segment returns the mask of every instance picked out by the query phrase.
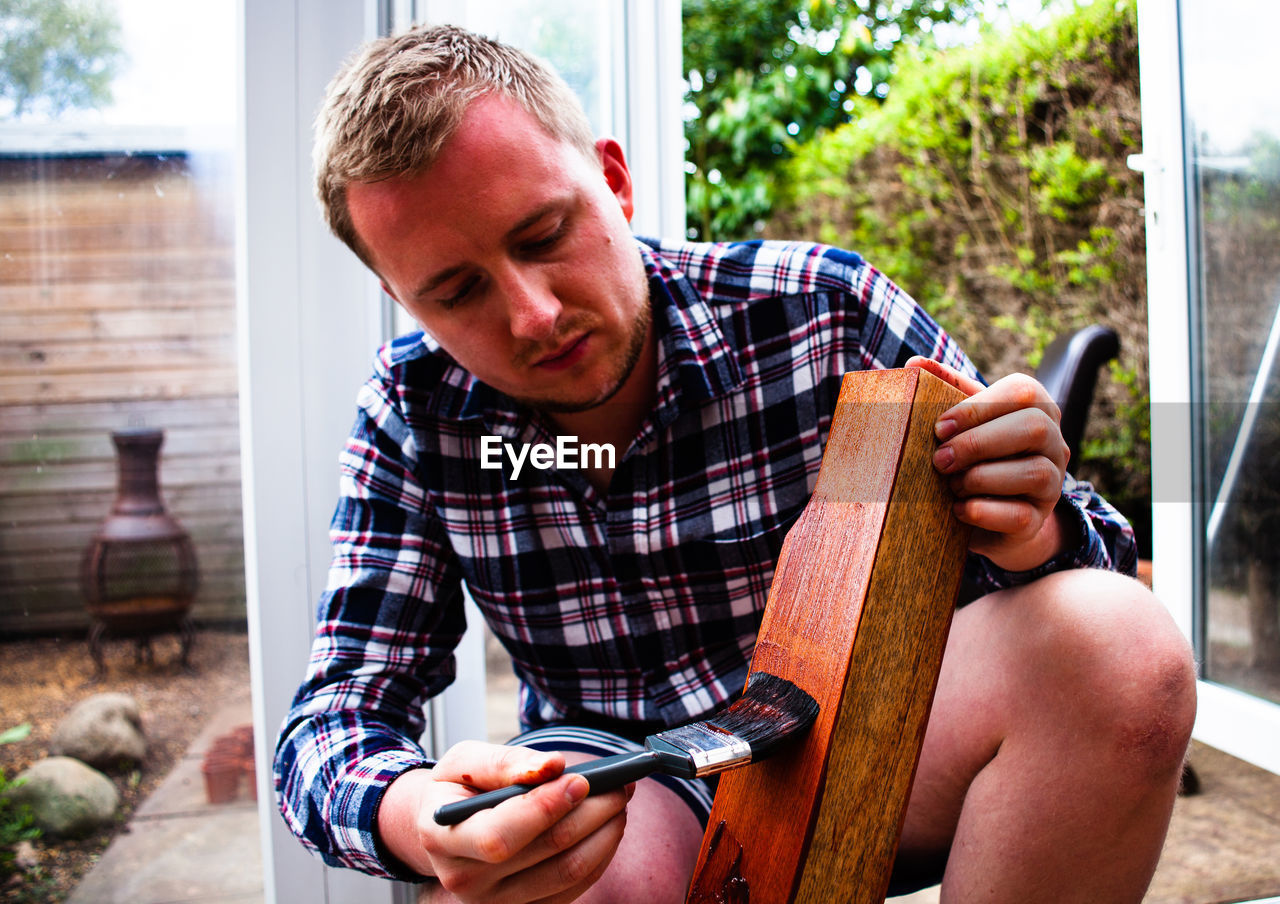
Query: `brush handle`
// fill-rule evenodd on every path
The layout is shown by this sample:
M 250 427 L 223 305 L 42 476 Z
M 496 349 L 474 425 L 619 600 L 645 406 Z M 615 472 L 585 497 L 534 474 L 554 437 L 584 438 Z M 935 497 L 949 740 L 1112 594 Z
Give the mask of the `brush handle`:
M 660 768 L 661 758 L 655 751 L 645 750 L 638 752 L 604 757 L 576 764 L 565 769 L 565 774 L 582 774 L 589 782 L 589 795 L 611 791 L 651 774 Z M 455 825 L 480 811 L 526 793 L 538 786 L 531 784 L 515 784 L 442 805 L 434 813 L 435 823 L 444 826 Z

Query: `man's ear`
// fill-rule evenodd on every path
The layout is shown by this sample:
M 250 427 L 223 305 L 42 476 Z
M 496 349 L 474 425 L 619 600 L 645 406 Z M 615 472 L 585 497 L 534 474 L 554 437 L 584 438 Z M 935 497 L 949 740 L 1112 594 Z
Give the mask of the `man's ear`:
M 617 199 L 629 224 L 634 214 L 634 201 L 632 181 L 622 148 L 616 140 L 611 138 L 602 138 L 596 141 L 596 149 L 605 178 L 612 192 Z

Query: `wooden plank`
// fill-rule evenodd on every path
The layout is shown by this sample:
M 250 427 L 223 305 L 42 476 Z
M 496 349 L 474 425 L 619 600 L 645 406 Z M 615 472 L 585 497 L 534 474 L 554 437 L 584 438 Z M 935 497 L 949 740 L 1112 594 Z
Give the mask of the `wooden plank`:
M 9 611 L 0 601 L 0 637 L 15 637 L 59 633 L 81 633 L 88 630 L 90 621 L 81 601 L 68 598 L 35 600 L 26 610 L 18 608 Z M 243 591 L 237 593 L 229 587 L 227 593 L 196 600 L 191 611 L 192 619 L 201 624 L 242 624 L 246 618 L 246 606 Z M 86 673 L 92 673 L 93 663 L 86 661 Z
M 48 282 L 37 285 L 12 286 L 0 282 L 0 311 L 9 312 L 39 310 L 51 313 L 57 311 L 123 310 L 168 307 L 187 309 L 213 308 L 235 310 L 234 281 L 223 276 L 157 281 L 147 279 L 106 281 L 101 280 L 90 283 L 62 283 Z
M 0 438 L 0 467 L 37 467 L 48 468 L 89 461 L 105 463 L 114 470 L 115 448 L 109 430 L 96 429 L 59 432 L 33 430 L 29 433 Z M 200 458 L 238 453 L 240 442 L 235 423 L 205 427 L 164 427 L 165 434 L 161 452 L 161 467 L 185 458 Z M 117 421 L 117 429 L 130 426 L 129 421 Z
M 7 538 L 0 552 L 0 558 L 10 557 L 17 559 L 55 549 L 83 549 L 91 540 L 99 525 L 110 509 L 110 501 L 99 518 L 82 521 L 47 522 L 30 527 Z M 219 511 L 197 511 L 179 512 L 167 505 L 166 510 L 189 534 L 197 547 L 215 543 L 223 543 L 241 546 L 243 541 L 243 519 L 239 509 L 224 508 Z
M 96 491 L 61 491 L 0 498 L 0 521 L 4 526 L 4 545 L 8 545 L 10 532 L 57 523 L 95 524 L 109 511 L 115 496 L 115 489 L 104 487 Z M 179 521 L 202 511 L 213 513 L 236 512 L 241 510 L 240 485 L 237 479 L 217 483 L 162 488 L 162 494 L 167 508 Z
M 16 313 L 0 312 L 0 336 L 6 337 L 5 342 L 44 342 L 52 345 L 90 340 L 102 343 L 201 336 L 233 338 L 235 334 L 234 311 L 213 309 L 192 310 L 173 307 L 144 309 L 84 311 L 37 311 Z
M 114 281 L 141 279 L 180 281 L 187 278 L 205 279 L 213 277 L 234 278 L 234 258 L 226 247 L 203 248 L 199 247 L 166 248 L 160 247 L 151 249 L 116 249 L 105 251 L 43 252 L 17 252 L 5 257 L 4 283 L 11 285 L 54 283 L 70 283 L 107 280 Z
M 18 496 L 23 494 L 110 489 L 114 489 L 116 481 L 115 466 L 104 461 L 68 462 L 45 471 L 25 466 L 11 466 L 0 463 L 0 497 Z M 226 452 L 201 458 L 178 458 L 161 461 L 160 478 L 162 490 L 166 496 L 174 489 L 187 485 L 204 485 L 239 481 L 240 465 L 238 452 Z
M 180 216 L 150 217 L 144 220 L 112 221 L 90 223 L 48 219 L 28 224 L 0 224 L 0 246 L 15 254 L 22 254 L 128 248 L 141 252 L 150 249 L 168 247 L 218 246 L 231 253 L 232 245 L 225 224 L 197 209 L 193 209 Z
M 52 613 L 57 614 L 58 620 L 65 620 L 69 612 L 78 620 L 84 618 L 84 595 L 78 581 L 70 578 L 57 581 L 33 581 L 15 587 L 15 591 L 0 597 L 0 624 L 12 630 L 22 630 L 26 619 Z M 199 606 L 207 601 L 228 600 L 244 603 L 245 586 L 243 566 L 216 570 L 212 568 L 202 569 L 195 604 Z
M 104 435 L 115 429 L 146 426 L 161 427 L 169 431 L 181 428 L 237 426 L 239 418 L 239 400 L 235 393 L 225 395 L 173 400 L 128 402 L 117 400 L 98 402 L 72 402 L 57 404 L 18 404 L 0 407 L 0 441 L 13 437 L 60 433 L 75 434 L 97 431 Z M 354 417 L 354 393 L 352 407 Z
M 227 365 L 216 368 L 186 368 L 179 370 L 172 368 L 151 374 L 147 382 L 140 382 L 138 374 L 103 374 L 96 380 L 87 374 L 73 381 L 65 377 L 40 378 L 0 377 L 0 406 L 34 402 L 57 404 L 65 402 L 170 400 L 191 399 L 206 396 L 226 396 L 238 389 L 238 372 L 234 366 Z
M 30 376 L 37 373 L 45 376 L 84 373 L 155 371 L 198 365 L 219 366 L 234 365 L 236 358 L 236 343 L 234 335 L 234 314 L 228 318 L 228 333 L 217 336 L 168 336 L 123 342 L 81 341 L 44 342 L 28 340 L 0 343 L 0 376 Z
M 15 618 L 20 614 L 25 616 L 43 607 L 59 610 L 79 609 L 84 607 L 84 596 L 77 578 L 64 577 L 59 579 L 33 580 L 17 587 L 17 592 L 5 594 L 0 610 Z M 204 600 L 233 598 L 244 593 L 244 576 L 243 565 L 232 562 L 221 568 L 201 567 L 199 588 L 197 592 L 197 603 Z
M 31 553 L 20 557 L 0 556 L 0 585 L 10 585 L 15 587 L 62 583 L 68 585 L 77 582 L 83 549 L 61 549 Z M 243 570 L 243 549 L 240 543 L 207 542 L 196 550 L 201 573 L 216 574 Z
M 821 707 L 817 722 L 803 742 L 763 762 L 722 775 L 688 901 L 694 904 L 734 901 L 768 904 L 882 901 L 964 560 L 967 534 L 951 515 L 952 496 L 931 464 L 934 420 L 962 394 L 917 369 L 846 374 L 813 498 L 787 537 L 778 563 L 751 668 L 787 678 L 813 695 Z M 870 775 L 871 787 L 858 785 Z
M 118 247 L 130 245 L 140 250 L 146 247 L 141 238 L 158 233 L 166 237 L 160 244 L 213 245 L 230 248 L 230 209 L 225 201 L 212 194 L 202 198 L 193 196 L 185 200 L 167 199 L 162 203 L 155 203 L 135 190 L 116 198 L 87 196 L 79 200 L 62 193 L 50 198 L 57 207 L 31 205 L 24 208 L 0 200 L 0 232 L 16 243 L 15 251 L 30 252 L 61 246 L 65 248 L 90 248 L 96 245 L 88 240 L 98 237 L 97 247 Z
M 196 180 L 185 174 L 173 174 L 166 176 L 135 179 L 38 179 L 26 184 L 0 181 L 0 226 L 13 228 L 53 223 L 97 225 L 107 218 L 133 220 L 189 217 L 193 211 L 214 209 L 227 203 L 219 200 L 219 191 L 226 192 L 230 184 L 227 179 Z
M 43 616 L 54 616 L 53 620 L 68 626 L 87 623 L 86 598 L 79 581 L 69 580 L 32 582 L 16 587 L 15 592 L 7 593 L 0 599 L 0 630 L 20 631 L 44 629 L 49 625 L 38 620 Z M 200 582 L 193 604 L 197 609 L 209 603 L 230 602 L 243 606 L 246 592 L 245 574 L 242 566 L 235 568 L 201 570 Z
M 829 750 L 823 796 L 795 901 L 826 904 L 851 885 L 865 890 L 847 900 L 882 903 L 887 890 L 967 553 L 969 530 L 954 520 L 951 494 L 930 462 L 936 443 L 933 429 L 938 415 L 961 399 L 960 392 L 924 373 L 917 395 L 909 434 L 866 597 Z

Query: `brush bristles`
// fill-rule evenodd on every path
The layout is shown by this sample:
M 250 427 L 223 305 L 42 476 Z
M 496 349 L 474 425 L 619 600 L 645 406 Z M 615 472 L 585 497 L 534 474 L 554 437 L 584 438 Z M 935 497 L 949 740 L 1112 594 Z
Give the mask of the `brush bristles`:
M 744 694 L 723 713 L 708 720 L 718 727 L 730 732 L 750 744 L 753 761 L 769 755 L 790 737 L 809 728 L 817 717 L 819 706 L 812 696 L 790 681 L 765 672 L 756 672 L 751 674 Z

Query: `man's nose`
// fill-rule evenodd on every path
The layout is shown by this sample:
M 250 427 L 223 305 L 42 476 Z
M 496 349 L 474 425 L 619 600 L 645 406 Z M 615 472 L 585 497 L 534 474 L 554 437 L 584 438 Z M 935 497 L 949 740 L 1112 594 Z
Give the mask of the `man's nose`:
M 514 338 L 535 341 L 541 341 L 553 336 L 562 308 L 560 301 L 545 282 L 534 275 L 513 273 L 503 280 L 507 311 L 511 332 Z

